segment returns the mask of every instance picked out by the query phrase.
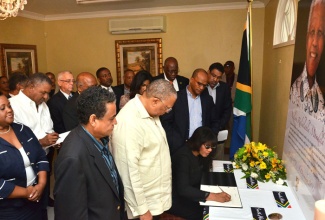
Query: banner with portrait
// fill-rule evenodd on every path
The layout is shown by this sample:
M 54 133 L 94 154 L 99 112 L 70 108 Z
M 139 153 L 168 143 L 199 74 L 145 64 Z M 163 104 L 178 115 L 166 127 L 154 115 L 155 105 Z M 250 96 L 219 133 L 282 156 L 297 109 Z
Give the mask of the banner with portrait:
M 325 1 L 321 0 L 301 0 L 298 4 L 298 11 L 296 35 L 294 58 L 287 119 L 283 158 L 286 162 L 287 166 L 288 179 L 299 197 L 303 200 L 310 210 L 313 210 L 314 200 L 324 199 L 325 195 L 325 110 L 324 105 L 325 83 L 325 56 L 324 52 L 325 10 Z

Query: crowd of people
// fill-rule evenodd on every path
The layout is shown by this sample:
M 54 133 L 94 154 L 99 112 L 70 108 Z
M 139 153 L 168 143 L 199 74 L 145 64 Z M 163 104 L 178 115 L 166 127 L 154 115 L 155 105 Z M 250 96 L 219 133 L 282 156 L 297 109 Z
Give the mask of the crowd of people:
M 227 202 L 232 198 L 226 193 L 211 193 L 200 190 L 200 180 L 203 172 L 208 172 L 213 158 L 223 159 L 223 151 L 218 144 L 217 136 L 219 131 L 226 128 L 231 115 L 232 103 L 231 89 L 235 86 L 234 65 L 232 61 L 211 64 L 208 70 L 200 68 L 193 71 L 190 79 L 179 75 L 178 60 L 170 56 L 164 61 L 163 73 L 153 77 L 148 71 L 142 70 L 136 73 L 130 69 L 124 70 L 122 85 L 112 86 L 113 80 L 110 70 L 105 67 L 99 68 L 95 75 L 88 72 L 80 72 L 75 79 L 71 71 L 62 71 L 56 75 L 52 73 L 36 73 L 28 77 L 21 73 L 12 73 L 9 79 L 0 76 L 0 219 L 47 219 L 47 206 L 54 206 L 55 220 L 71 219 L 159 219 L 164 212 L 186 219 L 201 219 L 203 210 L 198 202 L 208 200 Z M 50 197 L 50 176 L 54 172 L 55 181 L 53 193 L 54 199 Z M 57 142 L 59 135 L 71 131 L 62 144 Z M 233 69 L 226 75 L 224 83 L 222 79 L 226 69 Z M 56 150 L 58 154 L 53 163 Z

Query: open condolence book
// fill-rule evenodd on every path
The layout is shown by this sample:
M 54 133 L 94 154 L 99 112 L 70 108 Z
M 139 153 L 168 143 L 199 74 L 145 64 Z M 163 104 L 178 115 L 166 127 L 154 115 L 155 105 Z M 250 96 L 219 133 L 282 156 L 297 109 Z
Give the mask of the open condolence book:
M 223 207 L 242 208 L 242 205 L 237 186 L 234 174 L 233 173 L 215 172 L 207 172 L 209 173 L 205 173 L 202 175 L 201 184 L 201 190 L 216 193 L 218 193 L 222 192 L 221 189 L 225 192 L 231 195 L 231 200 L 228 202 L 223 203 L 212 201 L 200 202 L 200 205 L 205 206 L 218 206 Z

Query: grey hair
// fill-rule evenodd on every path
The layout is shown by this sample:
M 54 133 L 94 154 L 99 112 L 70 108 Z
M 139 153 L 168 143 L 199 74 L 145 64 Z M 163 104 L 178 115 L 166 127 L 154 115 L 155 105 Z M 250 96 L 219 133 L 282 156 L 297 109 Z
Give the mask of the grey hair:
M 313 0 L 310 7 L 308 22 L 307 31 L 308 34 L 310 24 L 311 16 L 313 12 L 314 8 L 317 4 L 322 4 L 323 7 L 325 7 L 325 0 Z M 325 22 L 323 22 L 324 27 L 325 26 Z M 321 19 L 325 19 L 323 18 L 318 18 Z M 323 10 L 325 10 L 324 8 Z
M 28 81 L 26 85 L 28 87 L 32 85 L 35 85 L 33 86 L 46 82 L 44 83 L 49 83 L 47 84 L 52 85 L 52 82 L 48 76 L 43 73 L 39 72 L 40 73 L 35 73 L 29 77 Z
M 147 87 L 146 91 L 146 95 L 148 98 L 153 97 L 160 98 L 158 99 L 165 100 L 169 98 L 169 97 L 173 96 L 177 97 L 177 93 L 172 84 L 166 80 L 162 79 L 158 79 L 150 83 Z
M 57 76 L 58 80 L 61 80 L 63 75 L 66 73 L 68 73 L 72 75 L 72 73 L 71 72 L 66 70 L 67 71 L 62 71 L 58 73 L 58 78 Z

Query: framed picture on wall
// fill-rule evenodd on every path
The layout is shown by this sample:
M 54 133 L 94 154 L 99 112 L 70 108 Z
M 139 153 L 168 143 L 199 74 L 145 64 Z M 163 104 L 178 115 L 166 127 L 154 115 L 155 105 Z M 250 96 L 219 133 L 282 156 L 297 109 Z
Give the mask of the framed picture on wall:
M 23 73 L 29 76 L 38 71 L 37 62 L 37 54 L 36 45 L 31 45 L 9 44 L 0 44 L 0 49 L 1 73 L 3 76 L 7 76 L 9 78 L 12 73 L 19 72 Z
M 151 75 L 155 76 L 162 72 L 162 38 L 150 38 L 148 39 L 121 40 L 115 40 L 116 61 L 117 77 L 117 84 L 123 83 L 122 78 L 123 72 L 127 69 L 132 69 L 136 73 L 141 70 L 145 70 L 151 73 Z

